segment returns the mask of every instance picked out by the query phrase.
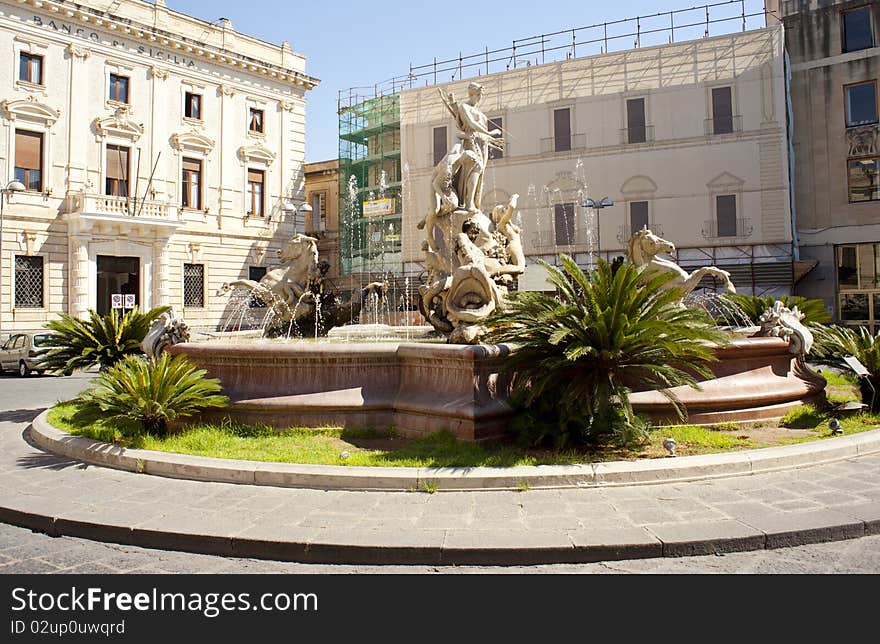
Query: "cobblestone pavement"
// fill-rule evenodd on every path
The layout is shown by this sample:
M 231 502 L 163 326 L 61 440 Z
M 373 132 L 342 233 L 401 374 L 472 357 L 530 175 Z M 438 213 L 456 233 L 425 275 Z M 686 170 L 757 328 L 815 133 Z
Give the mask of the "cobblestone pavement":
M 60 511 L 99 518 L 102 511 L 131 516 L 133 523 L 148 527 L 184 520 L 179 529 L 188 533 L 186 519 L 197 529 L 239 530 L 246 534 L 318 534 L 325 537 L 382 533 L 392 543 L 459 527 L 458 538 L 478 540 L 490 534 L 479 530 L 510 530 L 516 542 L 544 539 L 566 530 L 602 530 L 619 536 L 623 524 L 633 533 L 660 535 L 666 543 L 675 543 L 677 533 L 700 526 L 723 527 L 735 538 L 753 539 L 754 530 L 743 532 L 744 521 L 763 525 L 770 531 L 781 516 L 796 514 L 805 524 L 847 511 L 847 515 L 880 502 L 880 456 L 764 475 L 682 484 L 607 489 L 424 495 L 289 490 L 163 479 L 88 467 L 36 451 L 23 443 L 21 433 L 42 408 L 74 394 L 87 383 L 89 375 L 69 378 L 0 378 L 0 439 L 11 447 L 0 455 L 4 480 L 1 491 L 37 504 L 56 504 Z M 764 550 L 720 556 L 632 560 L 594 564 L 515 567 L 347 566 L 300 564 L 208 556 L 100 543 L 64 537 L 55 538 L 0 524 L 0 573 L 68 572 L 355 572 L 597 572 L 669 573 L 682 572 L 880 572 L 880 537 L 874 536 L 801 547 Z

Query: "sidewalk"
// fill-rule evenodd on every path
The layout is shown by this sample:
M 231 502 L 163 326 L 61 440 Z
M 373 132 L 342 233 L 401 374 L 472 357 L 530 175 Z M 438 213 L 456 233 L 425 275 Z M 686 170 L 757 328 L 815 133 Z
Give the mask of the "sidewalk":
M 224 555 L 325 563 L 470 564 L 500 565 L 576 562 L 667 556 L 680 556 L 772 548 L 880 534 L 880 452 L 834 462 L 741 476 L 649 485 L 436 493 L 298 489 L 172 479 L 93 466 L 43 452 L 25 441 L 19 422 L 0 424 L 0 521 L 48 533 L 144 546 Z

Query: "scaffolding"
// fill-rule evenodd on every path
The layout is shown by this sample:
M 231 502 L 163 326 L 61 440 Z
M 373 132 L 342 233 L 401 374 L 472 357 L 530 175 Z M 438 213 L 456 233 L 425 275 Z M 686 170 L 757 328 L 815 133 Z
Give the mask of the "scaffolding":
M 340 275 L 361 274 L 383 276 L 400 273 L 402 269 L 401 248 L 402 187 L 399 94 L 395 93 L 367 98 L 351 89 L 346 97 L 340 95 L 339 108 L 339 170 L 340 256 Z

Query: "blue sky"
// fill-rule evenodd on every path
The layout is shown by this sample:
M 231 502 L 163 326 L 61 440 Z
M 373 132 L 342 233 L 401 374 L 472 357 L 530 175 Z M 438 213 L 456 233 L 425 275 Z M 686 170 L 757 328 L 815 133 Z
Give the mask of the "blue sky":
M 396 0 L 381 0 L 377 2 L 260 0 L 243 3 L 238 0 L 166 0 L 169 8 L 212 22 L 221 17 L 229 18 L 235 30 L 276 44 L 288 39 L 294 50 L 307 57 L 307 73 L 322 80 L 319 86 L 307 94 L 306 160 L 310 162 L 337 158 L 337 98 L 339 90 L 366 86 L 408 73 L 410 63 L 416 66 L 431 63 L 434 57 L 442 60 L 489 50 L 507 48 L 516 39 L 638 16 L 646 16 L 694 6 L 693 0 L 618 0 L 611 4 L 570 0 L 547 2 L 512 0 L 505 2 L 447 2 L 444 10 L 431 3 Z M 710 10 L 710 18 L 717 19 L 740 14 L 739 0 Z M 705 18 L 703 10 L 677 15 L 676 25 L 692 24 Z M 712 26 L 712 34 L 742 28 L 739 21 L 725 21 Z M 643 31 L 667 26 L 670 19 L 666 16 L 643 21 Z M 703 34 L 702 24 L 679 30 L 678 41 Z M 764 3 L 760 0 L 745 0 L 746 14 L 760 12 Z M 641 46 L 667 41 L 668 33 L 645 36 Z M 629 37 L 618 40 L 617 49 L 633 46 Z M 748 28 L 761 26 L 764 21 L 754 17 L 748 21 Z M 617 33 L 633 33 L 633 22 Z M 596 36 L 578 36 L 579 42 Z

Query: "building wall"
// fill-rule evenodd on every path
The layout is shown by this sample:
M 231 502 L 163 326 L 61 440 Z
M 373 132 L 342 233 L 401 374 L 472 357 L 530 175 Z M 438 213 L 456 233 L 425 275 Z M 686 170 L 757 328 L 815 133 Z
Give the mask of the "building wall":
M 629 202 L 649 201 L 649 225 L 683 250 L 679 259 L 684 263 L 738 263 L 754 252 L 760 261 L 791 258 L 792 227 L 790 216 L 782 29 L 773 28 L 527 67 L 481 77 L 484 93 L 480 106 L 489 118 L 502 117 L 507 145 L 503 158 L 490 161 L 484 180 L 484 211 L 518 193 L 526 254 L 551 257 L 560 251 L 572 253 L 587 263 L 590 254 L 619 255 L 629 234 Z M 420 232 L 415 225 L 431 208 L 432 135 L 434 127 L 447 126 L 450 148 L 456 131 L 438 95 L 437 86 L 404 91 L 401 96 L 402 153 L 410 171 L 404 190 L 403 254 L 405 264 L 415 267 L 422 257 Z M 575 234 L 571 244 L 555 245 L 554 204 L 609 196 L 616 206 L 595 212 L 576 205 Z M 716 195 L 736 194 L 737 216 L 747 221 L 735 237 L 716 237 L 711 232 Z M 735 132 L 717 135 L 712 133 L 712 88 L 731 87 Z M 626 100 L 644 97 L 649 141 L 636 144 L 625 143 Z M 553 110 L 568 107 L 571 113 L 572 151 L 553 152 Z M 464 98 L 470 80 L 438 86 Z
M 305 164 L 305 190 L 307 203 L 315 207 L 316 198 L 323 194 L 321 201 L 324 209 L 323 221 L 312 212 L 312 222 L 305 222 L 306 233 L 318 237 L 319 257 L 330 262 L 330 268 L 326 276 L 334 280 L 340 275 L 339 251 L 339 160 L 322 161 Z
M 295 209 L 304 200 L 305 92 L 318 82 L 305 74 L 305 59 L 286 44 L 278 46 L 236 33 L 227 21 L 215 26 L 170 10 L 164 5 L 132 0 L 114 2 L 108 14 L 106 2 L 80 0 L 73 2 L 0 2 L 0 83 L 0 177 L 5 185 L 14 178 L 16 129 L 44 133 L 43 192 L 15 193 L 4 207 L 0 271 L 0 334 L 42 326 L 62 311 L 81 316 L 96 305 L 96 255 L 138 256 L 141 260 L 140 308 L 171 304 L 194 327 L 217 328 L 229 313 L 229 297 L 215 294 L 223 283 L 248 276 L 248 266 L 272 264 L 276 249 L 302 227 Z M 15 307 L 14 256 L 31 254 L 45 257 L 46 285 L 42 308 Z M 129 195 L 138 202 L 104 199 L 108 144 L 130 147 Z M 181 208 L 183 158 L 201 160 L 202 204 L 198 210 Z M 204 307 L 184 308 L 183 263 L 204 264 Z M 265 216 L 246 216 L 246 182 L 248 167 L 265 171 Z M 19 58 L 22 51 L 43 57 L 43 83 L 35 84 L 19 81 Z M 109 74 L 129 77 L 129 104 L 109 100 Z M 201 119 L 184 117 L 184 96 L 187 91 L 202 95 Z M 249 132 L 248 117 L 250 107 L 264 111 L 263 134 Z
M 795 156 L 795 198 L 799 245 L 802 258 L 819 262 L 799 286 L 798 294 L 822 298 L 840 321 L 848 316 L 841 308 L 841 296 L 835 268 L 835 247 L 880 241 L 880 203 L 876 200 L 851 202 L 848 178 L 848 161 L 854 158 L 877 157 L 878 124 L 855 127 L 848 127 L 846 107 L 846 85 L 880 80 L 880 50 L 876 46 L 847 52 L 843 36 L 842 16 L 845 11 L 867 6 L 872 9 L 871 24 L 875 45 L 880 33 L 880 3 L 859 1 L 840 2 L 784 2 L 781 7 L 786 31 L 786 46 L 791 60 L 791 97 L 793 113 L 793 148 Z M 862 293 L 880 291 L 875 282 L 856 290 Z M 851 322 L 870 322 L 874 317 L 870 317 Z

